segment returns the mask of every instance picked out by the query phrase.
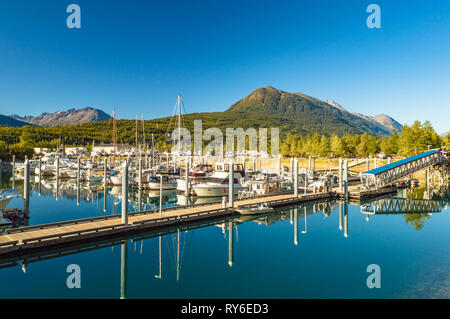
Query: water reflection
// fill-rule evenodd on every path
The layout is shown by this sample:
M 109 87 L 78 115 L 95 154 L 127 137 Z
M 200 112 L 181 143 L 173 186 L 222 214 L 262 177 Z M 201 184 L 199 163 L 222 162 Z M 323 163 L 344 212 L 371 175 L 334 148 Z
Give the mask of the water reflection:
M 429 188 L 406 189 L 401 192 L 401 196 L 390 197 L 382 198 L 362 203 L 360 207 L 360 212 L 366 215 L 366 220 L 369 221 L 369 216 L 378 215 L 387 215 L 392 214 L 397 215 L 402 215 L 406 224 L 412 225 L 417 232 L 422 229 L 432 214 L 442 212 L 443 210 L 447 210 L 450 197 L 449 188 L 443 187 L 433 189 L 435 190 L 432 193 Z
M 187 226 L 154 231 L 131 236 L 66 247 L 62 249 L 36 253 L 0 260 L 0 267 L 9 268 L 16 267 L 23 273 L 27 272 L 26 278 L 21 274 L 25 291 L 28 285 L 35 285 L 40 274 L 50 274 L 58 261 L 72 255 L 76 256 L 74 260 L 84 260 L 84 266 L 109 264 L 114 272 L 114 297 L 125 298 L 149 294 L 143 287 L 151 280 L 156 287 L 175 293 L 196 289 L 197 281 L 209 277 L 223 284 L 220 276 L 227 276 L 226 271 L 236 277 L 233 284 L 245 290 L 243 286 L 247 279 L 265 275 L 268 282 L 281 282 L 284 273 L 292 275 L 285 267 L 285 255 L 291 257 L 292 267 L 298 270 L 292 281 L 310 280 L 302 277 L 301 273 L 307 273 L 316 280 L 315 285 L 326 282 L 319 269 L 324 265 L 343 274 L 342 278 L 349 279 L 353 274 L 344 274 L 343 270 L 358 264 L 360 255 L 365 257 L 362 263 L 372 262 L 373 255 L 363 255 L 378 251 L 386 254 L 385 265 L 393 258 L 393 265 L 398 252 L 392 242 L 380 249 L 372 249 L 384 241 L 378 239 L 379 234 L 387 230 L 392 232 L 407 229 L 403 234 L 408 242 L 415 239 L 410 233 L 417 233 L 409 226 L 404 228 L 404 221 L 419 231 L 434 213 L 439 219 L 448 208 L 449 189 L 442 189 L 432 194 L 422 189 L 412 189 L 398 195 L 375 200 L 356 206 L 344 201 L 331 201 L 287 208 L 256 216 L 241 216 L 198 223 Z M 21 198 L 12 199 L 4 206 L 21 204 L 35 215 L 39 215 L 43 209 L 39 202 L 46 196 L 59 199 L 58 205 L 75 206 L 75 202 L 86 206 L 89 213 L 97 207 L 101 214 L 116 212 L 116 206 L 121 204 L 121 189 L 70 182 L 59 183 L 50 179 L 33 184 L 34 192 L 28 202 Z M 138 210 L 158 208 L 159 193 L 145 192 L 130 192 L 129 201 L 130 208 Z M 184 205 L 196 202 L 196 198 L 187 198 L 172 192 L 163 193 L 163 205 Z M 422 236 L 405 249 L 405 244 L 399 244 L 404 254 L 422 242 Z M 200 232 L 204 234 L 190 251 L 194 235 Z M 411 253 L 404 258 L 412 262 L 419 263 L 417 256 Z M 0 274 L 6 281 L 11 272 L 0 268 Z M 307 270 L 319 268 L 317 278 Z M 431 239 L 443 235 L 434 229 Z M 255 291 L 265 288 L 253 281 Z M 281 291 L 286 287 L 274 285 L 273 290 Z M 16 181 L 16 189 L 22 189 L 22 181 Z M 351 254 L 351 260 L 342 258 L 341 254 Z M 396 221 L 402 227 L 389 229 Z M 51 218 L 62 218 L 57 214 L 52 214 Z M 311 297 L 318 296 L 309 292 L 304 293 Z M 39 266 L 29 268 L 32 264 L 38 262 Z M 259 267 L 254 268 L 254 262 L 260 262 Z M 59 290 L 54 290 L 54 296 L 58 297 Z M 429 253 L 430 247 L 420 249 Z M 221 198 L 213 198 L 208 201 L 219 201 Z M 211 273 L 201 273 L 210 268 Z M 37 198 L 36 193 L 41 194 L 42 198 Z M 135 271 L 140 267 L 146 271 Z M 429 227 L 437 227 L 432 222 Z M 339 269 L 341 263 L 345 264 L 343 268 Z M 276 250 L 270 250 L 273 244 Z M 230 274 L 228 280 L 234 279 Z M 147 276 L 150 268 L 151 275 Z

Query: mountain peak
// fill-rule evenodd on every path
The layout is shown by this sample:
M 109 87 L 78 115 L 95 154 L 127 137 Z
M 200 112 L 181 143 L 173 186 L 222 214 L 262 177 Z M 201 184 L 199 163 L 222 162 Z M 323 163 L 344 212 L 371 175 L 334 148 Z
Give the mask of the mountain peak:
M 304 134 L 312 134 L 317 131 L 326 134 L 338 132 L 341 134 L 347 133 L 352 134 L 361 134 L 366 133 L 381 136 L 391 135 L 392 127 L 400 124 L 388 116 L 379 116 L 375 118 L 361 114 L 352 113 L 347 111 L 338 103 L 330 99 L 326 101 L 320 100 L 302 93 L 293 93 L 280 90 L 268 85 L 267 87 L 257 89 L 244 98 L 232 105 L 226 112 L 235 112 L 258 113 L 268 117 L 275 117 L 283 121 L 292 122 L 298 129 L 298 131 Z
M 395 130 L 398 132 L 400 132 L 401 131 L 403 126 L 401 124 L 391 117 L 385 114 L 380 114 L 373 117 L 374 120 L 384 126 L 389 128 L 391 131 Z
M 25 116 L 11 115 L 11 118 L 25 122 L 41 126 L 61 126 L 82 124 L 96 121 L 100 121 L 109 120 L 113 118 L 101 110 L 90 107 L 85 107 L 80 109 L 75 108 L 71 108 L 66 111 L 57 111 L 53 113 L 49 113 L 45 112 L 37 116 Z
M 329 99 L 328 98 L 325 102 L 334 107 L 342 111 L 346 111 L 340 104 L 333 100 Z

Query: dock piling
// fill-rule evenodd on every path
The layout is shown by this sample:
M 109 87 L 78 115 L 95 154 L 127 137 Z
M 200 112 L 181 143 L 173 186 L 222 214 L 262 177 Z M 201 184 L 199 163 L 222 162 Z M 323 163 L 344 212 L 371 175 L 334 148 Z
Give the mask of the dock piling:
M 163 196 L 162 198 L 163 190 L 163 180 L 162 175 L 159 175 L 160 186 L 160 190 L 159 207 L 159 212 L 161 218 L 162 216 L 162 200 Z
M 296 158 L 294 158 L 294 197 L 298 197 L 298 159 Z
M 143 164 L 142 160 L 142 156 L 140 154 L 138 162 L 139 169 L 138 167 L 138 187 L 140 193 L 142 189 L 142 168 Z M 147 155 L 145 155 L 145 161 L 147 164 Z
M 348 197 L 348 161 L 346 158 L 344 161 L 344 195 L 347 200 Z
M 12 162 L 12 187 L 14 190 L 15 186 L 15 155 L 13 155 Z
M 234 200 L 233 196 L 234 190 L 234 169 L 233 160 L 231 160 L 229 164 L 229 207 L 232 208 L 234 207 Z
M 292 183 L 294 182 L 294 178 L 293 165 L 294 167 L 293 161 L 294 161 L 292 157 L 290 160 L 290 182 Z
M 30 164 L 28 159 L 26 159 L 24 165 L 24 198 L 25 200 L 29 199 L 29 195 L 30 173 Z
M 80 173 L 81 165 L 80 160 L 80 156 L 78 156 L 77 161 L 77 186 L 79 186 L 80 182 L 80 177 L 81 179 Z
M 107 190 L 106 185 L 103 189 L 103 211 L 106 212 L 107 210 Z
M 128 240 L 124 240 L 121 245 L 121 282 L 120 299 L 126 299 L 127 293 L 127 275 L 128 247 Z
M 38 166 L 39 170 L 39 182 L 41 182 L 42 173 L 41 169 L 42 165 L 42 160 L 40 156 L 39 158 Z
M 294 209 L 294 243 L 296 247 L 298 244 L 298 207 Z
M 186 198 L 188 197 L 190 193 L 189 184 L 189 160 L 190 159 L 186 158 L 185 165 L 185 194 Z
M 57 156 L 56 159 L 56 179 L 58 183 L 59 177 L 59 156 Z
M 122 173 L 121 171 L 122 177 L 122 223 L 124 224 L 128 224 L 128 164 L 125 160 L 122 166 Z
M 233 245 L 234 247 L 234 236 L 233 223 L 231 220 L 228 225 L 229 241 L 229 254 L 228 263 L 230 267 L 232 267 L 234 258 Z
M 348 235 L 348 201 L 346 200 L 344 204 L 344 235 L 347 239 Z
M 104 176 L 103 185 L 106 190 L 107 182 L 107 158 L 105 155 L 104 159 L 103 176 L 103 178 Z

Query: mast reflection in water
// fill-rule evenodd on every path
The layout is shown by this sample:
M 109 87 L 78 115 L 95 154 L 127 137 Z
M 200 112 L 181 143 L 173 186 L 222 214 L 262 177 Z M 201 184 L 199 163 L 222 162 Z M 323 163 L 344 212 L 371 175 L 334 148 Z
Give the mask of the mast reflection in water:
M 449 297 L 450 249 L 448 245 L 450 220 L 448 212 L 449 189 L 442 189 L 432 194 L 418 189 L 390 197 L 360 204 L 335 201 L 286 208 L 261 216 L 246 216 L 210 221 L 194 225 L 151 232 L 127 238 L 121 238 L 53 251 L 2 260 L 0 298 L 281 298 L 362 298 Z M 114 206 L 120 204 L 120 191 L 103 187 L 65 183 L 58 185 L 51 181 L 42 181 L 33 185 L 29 200 L 25 202 L 20 196 L 8 202 L 8 207 L 29 208 L 29 225 L 116 213 Z M 129 194 L 130 211 L 160 207 L 157 195 L 143 192 Z M 81 269 L 81 289 L 68 289 L 65 284 L 67 278 L 66 267 L 70 264 L 78 264 Z M 382 280 L 381 289 L 368 289 L 366 267 L 370 264 L 380 264 Z M 180 201 L 189 202 L 175 193 L 164 194 L 163 205 L 177 205 Z M 14 186 L 21 191 L 22 183 L 17 179 Z

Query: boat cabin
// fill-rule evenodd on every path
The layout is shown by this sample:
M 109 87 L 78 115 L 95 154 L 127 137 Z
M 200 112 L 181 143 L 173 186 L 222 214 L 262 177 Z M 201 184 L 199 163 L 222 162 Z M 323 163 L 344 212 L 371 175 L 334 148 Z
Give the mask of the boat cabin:
M 215 166 L 215 171 L 225 172 L 229 172 L 229 164 L 227 163 L 216 163 Z M 241 175 L 241 177 L 245 177 L 245 171 L 243 165 L 244 164 L 233 164 L 233 169 L 235 174 L 237 173 Z

